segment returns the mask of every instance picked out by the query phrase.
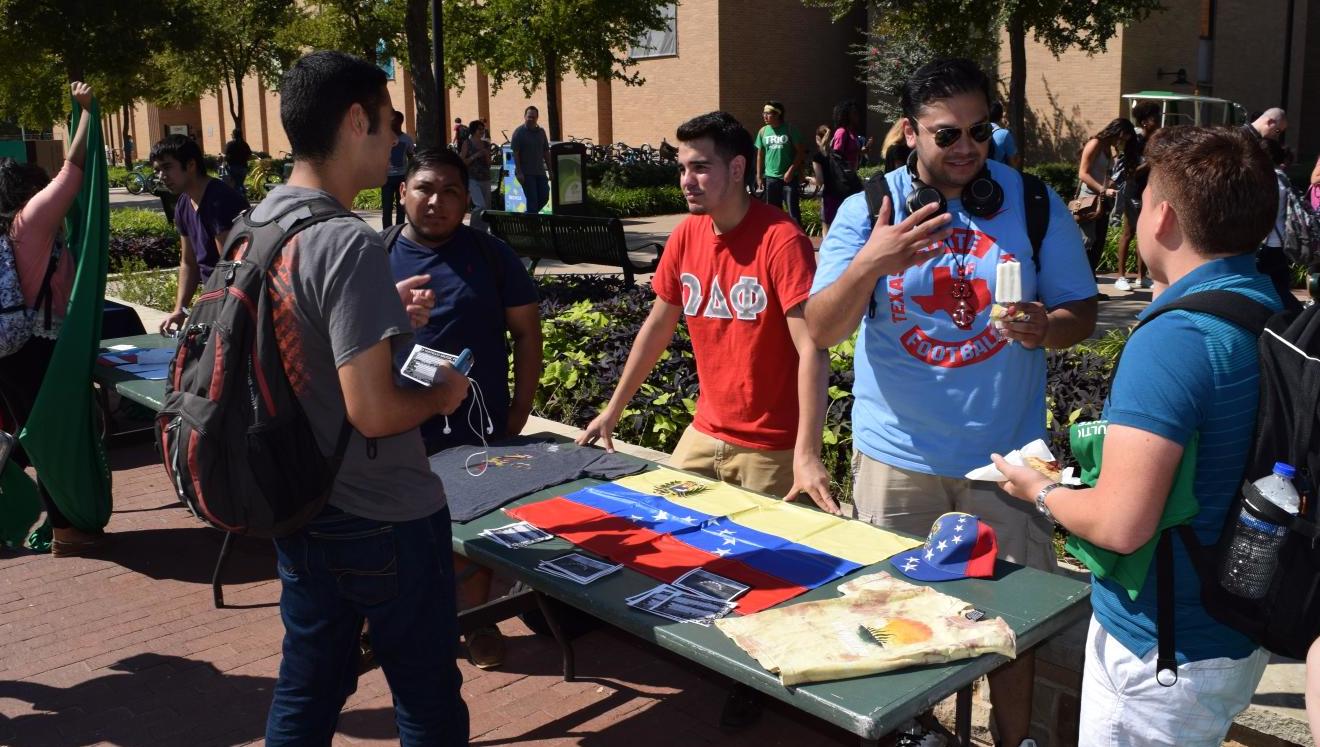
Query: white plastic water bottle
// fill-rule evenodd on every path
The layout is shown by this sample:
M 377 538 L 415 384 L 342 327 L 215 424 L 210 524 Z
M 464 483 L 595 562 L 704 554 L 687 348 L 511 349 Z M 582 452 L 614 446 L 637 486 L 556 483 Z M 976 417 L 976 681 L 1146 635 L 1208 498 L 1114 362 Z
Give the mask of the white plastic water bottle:
M 1244 598 L 1258 599 L 1266 594 L 1278 563 L 1278 554 L 1288 531 L 1287 527 L 1262 518 L 1259 513 L 1252 511 L 1250 505 L 1256 496 L 1248 494 L 1239 514 L 1232 539 L 1221 572 L 1221 585 L 1228 591 Z M 1279 461 L 1274 466 L 1272 474 L 1254 482 L 1251 487 L 1257 495 L 1293 516 L 1299 513 L 1300 499 L 1291 481 L 1295 474 L 1294 467 Z

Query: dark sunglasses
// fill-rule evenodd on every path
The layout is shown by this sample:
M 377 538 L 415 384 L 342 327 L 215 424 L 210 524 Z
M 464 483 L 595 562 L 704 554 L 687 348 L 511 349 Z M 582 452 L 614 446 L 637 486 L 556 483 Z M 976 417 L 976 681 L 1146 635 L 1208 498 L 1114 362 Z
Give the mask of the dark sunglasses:
M 933 134 L 935 144 L 941 148 L 946 148 L 951 146 L 959 140 L 965 130 L 958 128 L 943 128 L 936 130 L 930 130 L 913 118 L 909 118 L 915 128 L 923 129 Z M 975 142 L 982 143 L 987 141 L 993 133 L 993 126 L 991 122 L 987 121 L 970 126 L 967 131 Z

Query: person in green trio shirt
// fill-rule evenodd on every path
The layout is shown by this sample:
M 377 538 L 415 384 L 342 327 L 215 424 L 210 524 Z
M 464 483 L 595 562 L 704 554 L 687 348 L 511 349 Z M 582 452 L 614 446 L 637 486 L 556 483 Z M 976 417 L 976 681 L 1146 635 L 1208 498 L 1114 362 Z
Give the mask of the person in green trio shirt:
M 785 110 L 782 103 L 775 101 L 767 101 L 763 108 L 763 120 L 765 125 L 758 133 L 754 143 L 757 154 L 757 191 L 762 192 L 764 201 L 783 209 L 786 197 L 788 215 L 801 226 L 800 204 L 801 174 L 807 147 L 800 132 L 784 121 Z

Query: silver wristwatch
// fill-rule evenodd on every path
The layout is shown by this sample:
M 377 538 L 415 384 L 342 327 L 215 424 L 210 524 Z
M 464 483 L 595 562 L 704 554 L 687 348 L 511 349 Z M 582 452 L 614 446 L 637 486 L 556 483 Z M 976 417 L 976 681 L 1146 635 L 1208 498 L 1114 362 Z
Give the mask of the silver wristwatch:
M 1038 511 L 1054 524 L 1058 523 L 1045 502 L 1045 499 L 1049 493 L 1058 488 L 1062 487 L 1061 483 L 1057 482 L 1053 482 L 1044 486 L 1036 495 L 1034 500 Z

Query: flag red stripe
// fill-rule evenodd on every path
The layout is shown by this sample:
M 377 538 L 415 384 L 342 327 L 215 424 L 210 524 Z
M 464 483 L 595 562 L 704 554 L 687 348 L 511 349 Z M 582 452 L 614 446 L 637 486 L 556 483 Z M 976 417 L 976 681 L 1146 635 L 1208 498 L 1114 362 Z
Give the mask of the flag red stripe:
M 806 587 L 795 585 L 750 567 L 743 563 L 700 550 L 676 539 L 670 535 L 658 533 L 599 510 L 558 497 L 507 510 L 509 514 L 568 540 L 574 544 L 664 582 L 669 583 L 693 568 L 701 567 L 752 588 L 738 600 L 738 611 L 745 614 L 763 610 L 808 591 Z

